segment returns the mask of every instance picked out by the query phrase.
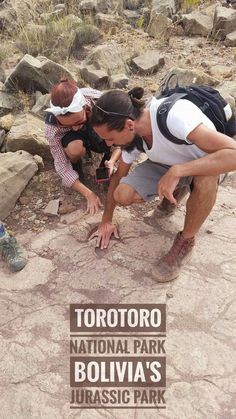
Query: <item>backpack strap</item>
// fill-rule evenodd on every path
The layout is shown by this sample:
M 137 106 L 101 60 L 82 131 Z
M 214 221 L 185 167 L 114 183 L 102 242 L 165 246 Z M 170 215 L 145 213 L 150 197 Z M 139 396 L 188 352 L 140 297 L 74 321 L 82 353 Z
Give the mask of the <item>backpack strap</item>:
M 168 113 L 173 106 L 178 100 L 187 96 L 187 95 L 186 91 L 185 93 L 175 93 L 165 99 L 159 106 L 157 110 L 156 117 L 157 124 L 160 131 L 165 138 L 174 143 L 180 145 L 191 145 L 187 143 L 186 142 L 186 141 L 176 138 L 175 136 L 171 134 L 167 126 L 167 119 Z
M 160 93 L 157 97 L 158 99 L 158 97 L 169 96 L 174 92 L 178 92 L 179 88 L 178 77 L 176 73 L 172 73 L 164 80 L 162 85 L 161 86 L 161 95 Z M 175 86 L 171 87 L 170 86 L 170 82 L 174 77 L 176 80 Z

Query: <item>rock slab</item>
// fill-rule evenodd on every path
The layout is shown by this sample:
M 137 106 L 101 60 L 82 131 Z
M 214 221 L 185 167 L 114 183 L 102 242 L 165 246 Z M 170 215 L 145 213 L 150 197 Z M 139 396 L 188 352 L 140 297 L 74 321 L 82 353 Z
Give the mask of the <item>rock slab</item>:
M 6 145 L 7 151 L 11 151 L 24 150 L 34 155 L 36 154 L 42 156 L 40 157 L 48 158 L 50 157 L 49 148 L 48 144 L 44 136 L 45 125 L 43 120 L 29 113 L 18 115 L 15 120 L 7 136 Z
M 32 177 L 37 171 L 38 167 L 33 157 L 28 153 L 24 151 L 18 151 L 14 153 L 10 152 L 0 154 L 0 220 L 4 220 L 10 213 L 14 207 L 17 200 L 28 183 Z

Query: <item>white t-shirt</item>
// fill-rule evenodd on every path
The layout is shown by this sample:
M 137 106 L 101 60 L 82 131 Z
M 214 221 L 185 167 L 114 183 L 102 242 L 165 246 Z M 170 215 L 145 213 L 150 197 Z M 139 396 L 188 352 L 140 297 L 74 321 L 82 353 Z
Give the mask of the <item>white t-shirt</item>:
M 170 110 L 167 117 L 167 126 L 172 135 L 187 142 L 182 145 L 175 144 L 163 136 L 157 125 L 156 118 L 157 108 L 165 98 L 159 99 L 153 97 L 149 105 L 150 111 L 151 125 L 153 137 L 153 141 L 152 148 L 149 150 L 145 142 L 142 143 L 146 154 L 149 159 L 154 162 L 165 164 L 170 166 L 197 159 L 207 154 L 206 153 L 187 140 L 187 136 L 201 123 L 210 128 L 216 130 L 215 126 L 207 116 L 193 103 L 185 99 L 181 99 L 176 102 Z M 140 153 L 136 148 L 132 152 L 122 151 L 122 158 L 125 163 L 130 164 L 135 160 Z

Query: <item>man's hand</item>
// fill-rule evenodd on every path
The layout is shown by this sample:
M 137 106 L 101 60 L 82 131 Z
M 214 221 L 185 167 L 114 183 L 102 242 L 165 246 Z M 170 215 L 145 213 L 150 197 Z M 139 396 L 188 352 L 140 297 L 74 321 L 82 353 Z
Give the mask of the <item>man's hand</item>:
M 92 239 L 97 236 L 96 247 L 100 247 L 100 249 L 105 249 L 108 247 L 110 240 L 111 237 L 114 233 L 114 237 L 118 239 L 120 238 L 118 232 L 117 227 L 111 222 L 104 222 L 106 223 L 101 223 L 97 231 L 94 232 L 90 237 L 90 239 Z
M 91 190 L 88 195 L 87 193 L 86 200 L 87 198 L 87 208 L 86 213 L 90 213 L 88 214 L 93 215 L 100 209 L 98 208 L 103 206 L 101 202 L 99 197 L 94 193 Z
M 177 203 L 176 199 L 174 198 L 173 193 L 180 179 L 175 173 L 175 171 L 174 166 L 168 170 L 161 178 L 158 184 L 158 189 L 157 191 L 160 199 L 162 200 L 164 197 L 169 200 L 172 204 L 176 205 Z

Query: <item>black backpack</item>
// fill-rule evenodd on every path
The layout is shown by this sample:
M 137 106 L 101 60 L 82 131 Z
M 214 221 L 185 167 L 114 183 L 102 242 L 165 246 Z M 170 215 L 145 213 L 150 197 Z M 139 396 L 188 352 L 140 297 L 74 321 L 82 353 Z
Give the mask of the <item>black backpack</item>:
M 167 80 L 164 87 L 161 92 L 161 94 L 154 96 L 158 99 L 165 97 L 167 98 L 158 106 L 156 117 L 158 126 L 163 136 L 173 143 L 181 145 L 189 145 L 185 141 L 177 138 L 171 134 L 167 127 L 167 119 L 168 113 L 177 100 L 182 99 L 186 99 L 190 101 L 200 108 L 203 113 L 212 121 L 218 131 L 231 137 L 233 137 L 236 133 L 236 119 L 232 110 L 232 116 L 227 120 L 224 109 L 227 105 L 230 106 L 223 98 L 217 90 L 209 86 L 192 84 L 192 85 L 185 87 L 180 87 L 178 83 L 178 79 L 176 74 L 172 74 Z M 174 88 L 169 88 L 169 83 L 172 77 L 176 77 L 177 81 Z

